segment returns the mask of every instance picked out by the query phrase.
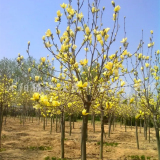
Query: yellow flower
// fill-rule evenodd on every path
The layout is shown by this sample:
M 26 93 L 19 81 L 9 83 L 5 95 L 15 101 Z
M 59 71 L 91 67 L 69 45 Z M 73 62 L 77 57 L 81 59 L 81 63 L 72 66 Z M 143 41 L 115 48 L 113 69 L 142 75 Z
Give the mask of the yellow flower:
M 113 66 L 113 63 L 112 62 L 108 62 L 105 66 L 105 68 L 109 69 L 107 70 L 112 70 Z
M 153 46 L 154 46 L 154 42 L 148 44 L 148 48 L 149 48 Z
M 57 88 L 60 88 L 61 86 L 61 84 L 59 83 L 57 83 Z
M 86 26 L 85 31 L 88 36 L 90 34 L 90 30 L 89 27 L 87 27 Z
M 106 55 L 104 55 L 103 58 L 106 59 Z
M 149 67 L 149 63 L 145 63 L 145 66 L 148 67 Z
M 119 11 L 121 7 L 118 5 L 114 8 L 115 13 L 116 12 L 120 12 Z
M 115 6 L 115 2 L 113 1 L 111 1 L 111 3 L 113 6 L 114 8 Z
M 96 10 L 95 7 L 92 7 L 92 12 L 93 14 Z
M 28 68 L 28 72 L 32 71 L 31 70 L 31 68 Z
M 39 100 L 40 96 L 40 94 L 36 92 L 36 93 L 33 94 L 33 99 L 35 100 Z
M 72 46 L 73 50 L 74 50 L 78 47 L 75 45 Z
M 82 82 L 83 81 L 78 81 L 77 85 L 79 88 L 83 88 L 87 87 L 88 83 L 86 81 L 83 85 Z
M 125 85 L 125 81 L 121 81 L 121 87 Z
M 133 103 L 134 102 L 134 98 L 131 98 L 130 101 L 130 103 Z
M 106 28 L 105 31 L 106 35 L 110 29 L 111 28 Z
M 135 117 L 135 119 L 137 119 L 142 115 L 139 114 L 138 113 Z
M 101 40 L 99 42 L 101 45 L 102 47 L 104 43 L 103 44 L 103 40 Z
M 117 17 L 117 14 L 114 13 L 113 16 L 113 20 L 115 21 Z
M 102 40 L 102 39 L 101 35 L 97 35 L 97 39 L 98 41 Z
M 55 17 L 55 22 L 58 22 L 60 20 L 59 17 Z
M 105 40 L 106 42 L 109 37 L 109 35 L 107 33 L 104 38 Z
M 60 4 L 60 5 L 62 8 L 66 8 L 67 6 L 67 4 L 63 3 L 64 4 Z
M 157 54 L 159 54 L 160 52 L 160 50 L 157 50 Z
M 153 34 L 153 30 L 151 30 L 150 33 Z
M 57 16 L 59 17 L 63 16 L 62 15 L 59 9 L 57 12 Z
M 41 57 L 42 64 L 43 63 L 44 63 L 46 59 L 45 57 Z
M 122 41 L 119 42 L 124 43 L 127 41 L 127 37 L 125 38 L 123 38 Z
M 17 59 L 17 62 L 21 62 L 19 61 L 21 60 L 19 56 Z
M 45 33 L 47 37 L 50 37 L 52 34 L 50 29 L 48 29 L 46 33 Z
M 90 113 L 86 113 L 86 109 L 83 109 L 82 114 L 83 115 L 88 115 Z
M 45 40 L 45 36 L 42 36 L 42 40 Z
M 38 81 L 39 80 L 39 76 L 35 76 L 35 81 Z

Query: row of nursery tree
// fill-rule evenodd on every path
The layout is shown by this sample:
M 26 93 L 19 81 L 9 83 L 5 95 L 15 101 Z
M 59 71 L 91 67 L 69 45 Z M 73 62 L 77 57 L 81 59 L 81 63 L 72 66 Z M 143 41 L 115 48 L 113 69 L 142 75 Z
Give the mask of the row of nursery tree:
M 1 76 L 0 81 L 0 135 L 2 131 L 3 113 L 4 107 L 15 106 L 22 106 L 24 112 L 29 107 L 36 109 L 44 117 L 54 117 L 54 115 L 60 115 L 61 119 L 61 158 L 64 158 L 65 117 L 66 113 L 68 116 L 81 114 L 83 119 L 82 123 L 81 140 L 81 159 L 86 160 L 86 146 L 87 136 L 88 114 L 92 115 L 94 125 L 94 115 L 101 115 L 101 149 L 100 158 L 104 158 L 103 157 L 104 116 L 108 116 L 110 122 L 122 116 L 125 120 L 135 118 L 137 146 L 139 149 L 138 136 L 138 121 L 144 119 L 145 136 L 147 139 L 147 124 L 151 121 L 154 125 L 157 141 L 158 154 L 160 159 L 160 138 L 159 140 L 160 112 L 159 108 L 160 102 L 160 96 L 159 81 L 160 77 L 159 70 L 159 50 L 154 50 L 153 33 L 151 29 L 148 45 L 144 45 L 142 29 L 142 37 L 137 43 L 137 47 L 132 54 L 127 50 L 129 43 L 125 28 L 125 17 L 124 20 L 124 36 L 120 42 L 123 47 L 115 47 L 115 52 L 110 53 L 111 47 L 116 41 L 119 29 L 119 18 L 120 6 L 116 5 L 114 1 L 111 2 L 111 7 L 113 7 L 113 22 L 113 27 L 103 26 L 102 20 L 105 13 L 105 7 L 100 8 L 100 0 L 93 0 L 93 3 L 89 3 L 86 7 L 84 1 L 77 0 L 77 8 L 72 8 L 72 1 L 69 0 L 68 4 L 61 4 L 61 9 L 57 11 L 57 17 L 55 18 L 56 26 L 56 30 L 48 29 L 42 39 L 44 45 L 50 54 L 41 58 L 39 62 L 32 58 L 30 52 L 31 44 L 29 40 L 27 50 L 28 58 L 26 61 L 20 53 L 16 60 L 17 62 L 5 59 L 1 60 L 0 65 Z M 88 8 L 88 14 L 84 16 L 81 11 L 83 7 Z M 128 95 L 127 89 L 132 89 L 132 94 Z M 147 47 L 147 53 L 143 52 Z M 64 29 L 65 24 L 66 28 Z

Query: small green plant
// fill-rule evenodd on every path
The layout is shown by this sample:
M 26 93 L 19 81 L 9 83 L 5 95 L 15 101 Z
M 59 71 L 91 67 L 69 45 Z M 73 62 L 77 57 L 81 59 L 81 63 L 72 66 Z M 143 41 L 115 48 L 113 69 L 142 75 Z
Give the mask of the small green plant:
M 70 159 L 65 159 L 67 158 L 60 159 L 62 158 L 50 157 L 48 156 L 43 159 L 45 160 L 72 160 Z
M 0 148 L 0 152 L 5 151 L 7 150 L 4 148 Z
M 146 160 L 146 159 L 145 155 L 140 156 L 136 155 L 132 155 L 127 157 L 132 159 L 130 160 Z M 148 160 L 150 160 L 152 158 L 148 156 L 147 159 Z
M 53 149 L 49 146 L 38 146 L 40 147 L 34 146 L 29 146 L 28 149 L 33 150 L 50 150 Z
M 103 145 L 116 147 L 116 146 L 119 144 L 115 142 L 107 143 L 109 142 L 104 142 Z M 97 142 L 98 145 L 100 145 L 100 142 Z
M 2 135 L 2 139 L 5 139 L 7 137 L 4 133 L 4 135 Z

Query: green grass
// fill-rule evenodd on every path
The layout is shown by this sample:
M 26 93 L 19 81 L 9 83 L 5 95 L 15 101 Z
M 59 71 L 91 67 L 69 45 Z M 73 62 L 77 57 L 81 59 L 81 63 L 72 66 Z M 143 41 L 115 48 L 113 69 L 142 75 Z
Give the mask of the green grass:
M 26 149 L 33 150 L 51 150 L 52 149 L 51 146 L 38 146 L 40 147 L 34 146 L 30 146 Z
M 7 150 L 4 148 L 0 148 L 0 152 L 5 151 Z
M 62 158 L 50 157 L 48 156 L 43 159 L 45 160 L 72 160 L 70 159 L 65 159 L 67 158 L 60 159 Z
M 115 142 L 107 143 L 109 142 L 104 142 L 103 145 L 116 147 L 116 146 L 119 144 Z M 98 145 L 100 145 L 100 142 L 97 142 Z
M 7 137 L 4 133 L 4 135 L 2 135 L 2 139 L 5 139 Z
M 150 160 L 152 158 L 148 156 L 149 157 L 145 157 L 145 155 L 140 156 L 136 155 L 132 155 L 127 157 L 130 158 L 132 160 Z

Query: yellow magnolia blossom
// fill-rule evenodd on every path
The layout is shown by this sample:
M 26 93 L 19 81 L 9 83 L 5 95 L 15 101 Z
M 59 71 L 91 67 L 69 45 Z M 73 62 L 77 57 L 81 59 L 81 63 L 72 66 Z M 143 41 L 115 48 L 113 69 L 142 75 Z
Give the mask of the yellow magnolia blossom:
M 78 81 L 77 86 L 80 88 L 86 88 L 88 84 L 86 81 L 83 85 L 82 82 L 83 81 Z
M 153 30 L 151 30 L 150 33 L 153 34 Z
M 57 16 L 59 17 L 63 16 L 62 15 L 59 9 L 57 12 Z
M 110 102 L 106 102 L 106 109 L 111 109 L 113 105 L 114 104 Z
M 60 88 L 61 86 L 61 84 L 59 83 L 57 83 L 57 88 Z
M 48 29 L 46 33 L 45 33 L 47 37 L 50 37 L 52 34 L 50 29 Z
M 149 48 L 153 46 L 154 46 L 154 42 L 148 44 L 148 48 Z
M 114 8 L 115 13 L 116 12 L 120 12 L 119 11 L 121 7 L 118 5 Z
M 146 68 L 150 67 L 149 66 L 149 63 L 145 63 Z
M 109 63 L 105 64 L 105 68 L 109 69 L 107 70 L 112 70 L 113 66 L 113 63 L 111 62 L 107 62 Z
M 121 81 L 121 87 L 125 85 L 125 81 Z
M 160 50 L 157 50 L 157 54 L 160 54 Z
M 35 100 L 39 100 L 40 96 L 40 94 L 36 92 L 36 93 L 33 94 L 33 99 Z
M 67 4 L 63 3 L 64 4 L 60 4 L 60 5 L 62 8 L 66 8 L 67 6 Z
M 39 81 L 40 76 L 39 78 L 39 76 L 35 76 L 35 81 Z
M 104 55 L 103 58 L 106 59 L 106 55 Z
M 86 26 L 85 31 L 88 36 L 90 34 L 90 30 L 89 27 L 87 27 Z
M 52 101 L 52 105 L 55 106 L 53 107 L 60 106 L 61 103 L 57 101 Z
M 90 113 L 86 113 L 86 109 L 83 109 L 82 114 L 83 115 L 88 115 Z
M 80 60 L 80 64 L 84 66 L 88 63 L 88 59 L 83 59 L 85 60 Z
M 108 40 L 109 36 L 107 33 L 104 38 L 106 42 Z
M 135 117 L 135 119 L 138 119 L 141 115 L 142 114 L 137 114 Z
M 95 7 L 92 7 L 92 12 L 93 14 L 96 10 Z
M 32 71 L 31 70 L 31 68 L 28 68 L 28 72 Z
M 134 98 L 131 98 L 130 101 L 130 103 L 133 103 L 134 102 Z
M 46 59 L 45 57 L 41 57 L 42 64 L 43 63 L 44 63 Z
M 122 41 L 119 42 L 124 43 L 127 41 L 127 37 L 125 38 L 123 38 Z
M 112 20 L 113 19 L 114 22 L 116 20 L 117 16 L 118 15 L 114 13 L 113 16 Z
M 106 28 L 105 31 L 106 34 L 109 32 L 110 28 Z

